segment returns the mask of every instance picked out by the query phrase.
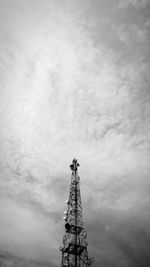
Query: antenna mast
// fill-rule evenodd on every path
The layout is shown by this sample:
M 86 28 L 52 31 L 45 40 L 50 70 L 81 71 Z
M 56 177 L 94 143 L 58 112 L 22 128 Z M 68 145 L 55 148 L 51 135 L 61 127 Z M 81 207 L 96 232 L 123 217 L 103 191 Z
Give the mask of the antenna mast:
M 63 238 L 63 247 L 59 249 L 62 251 L 62 258 L 61 267 L 89 267 L 91 264 L 93 260 L 88 258 L 87 244 L 87 233 L 85 228 L 84 227 L 83 222 L 82 207 L 80 189 L 80 178 L 78 175 L 78 167 L 80 166 L 77 160 L 78 159 L 73 159 L 72 163 L 70 166 L 71 172 L 72 170 L 71 181 L 69 196 L 69 199 L 66 201 L 68 206 L 66 211 L 64 212 L 66 217 L 62 218 L 66 221 L 65 226 L 65 234 Z

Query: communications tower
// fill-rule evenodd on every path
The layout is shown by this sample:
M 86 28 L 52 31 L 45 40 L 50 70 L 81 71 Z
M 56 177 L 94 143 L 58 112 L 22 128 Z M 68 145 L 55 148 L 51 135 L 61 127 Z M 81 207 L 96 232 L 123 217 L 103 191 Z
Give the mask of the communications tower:
M 80 178 L 78 175 L 78 170 L 79 164 L 77 160 L 78 159 L 73 159 L 72 163 L 70 166 L 71 172 L 72 170 L 71 181 L 69 196 L 69 199 L 66 201 L 67 205 L 67 210 L 63 213 L 65 213 L 65 217 L 63 218 L 65 221 L 65 234 L 63 238 L 63 247 L 60 248 L 60 251 L 62 251 L 62 258 L 61 267 L 89 267 L 91 264 L 93 260 L 88 257 L 87 244 L 88 246 L 87 239 L 87 233 L 85 228 L 84 227 L 83 222 L 82 207 L 80 189 Z

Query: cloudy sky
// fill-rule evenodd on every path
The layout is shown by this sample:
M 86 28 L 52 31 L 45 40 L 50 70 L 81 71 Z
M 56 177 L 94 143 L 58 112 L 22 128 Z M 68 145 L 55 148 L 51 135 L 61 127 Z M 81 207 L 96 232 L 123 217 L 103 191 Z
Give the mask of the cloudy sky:
M 89 255 L 95 258 L 94 267 L 145 267 L 150 266 L 150 230 L 149 226 L 150 216 L 150 183 L 149 179 L 150 167 L 149 161 L 150 155 L 150 39 L 150 0 L 16 0 L 0 0 L 0 183 L 0 266 L 49 266 L 58 267 L 61 263 L 61 255 L 58 248 L 62 245 L 62 238 L 64 231 L 63 213 L 66 208 L 64 201 L 68 198 L 70 175 L 69 165 L 73 157 L 77 157 L 80 163 L 81 190 L 84 213 L 84 221 L 88 232 L 89 248 Z

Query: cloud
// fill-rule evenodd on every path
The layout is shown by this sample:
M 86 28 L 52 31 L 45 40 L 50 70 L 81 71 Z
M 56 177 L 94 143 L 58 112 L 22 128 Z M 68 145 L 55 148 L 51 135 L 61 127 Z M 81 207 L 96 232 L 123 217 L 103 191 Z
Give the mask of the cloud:
M 140 8 L 142 8 L 146 6 L 148 2 L 148 0 L 140 0 L 142 1 L 138 0 L 128 0 L 122 1 L 124 0 L 119 0 L 119 2 L 118 7 L 121 8 L 125 9 L 129 7 L 130 5 L 139 9 Z
M 45 260 L 50 261 L 49 256 L 48 258 L 49 250 L 50 237 L 52 237 L 52 232 L 54 228 L 54 222 L 47 218 L 47 219 L 34 208 L 34 205 L 27 205 L 23 202 L 19 204 L 19 202 L 9 198 L 2 198 L 0 208 L 1 225 L 1 229 L 4 230 L 0 232 L 1 238 L 1 246 L 7 251 L 17 254 L 19 253 L 20 256 L 25 257 L 33 259 Z M 54 252 L 51 243 L 51 253 Z
M 137 253 L 141 247 L 141 258 L 147 254 L 146 245 L 149 241 L 145 238 L 147 231 L 142 233 L 143 239 L 140 246 L 136 246 L 137 238 L 143 230 L 148 220 L 149 190 L 149 105 L 150 98 L 149 89 L 149 64 L 146 60 L 142 51 L 135 55 L 133 44 L 145 44 L 145 31 L 135 23 L 125 25 L 122 20 L 112 26 L 115 35 L 128 45 L 124 55 L 124 50 L 117 51 L 107 46 L 108 39 L 96 43 L 89 29 L 84 4 L 80 12 L 78 4 L 72 3 L 66 7 L 65 2 L 42 1 L 20 2 L 16 1 L 12 6 L 5 1 L 1 2 L 3 10 L 1 21 L 2 28 L 0 61 L 1 75 L 0 79 L 1 87 L 0 125 L 1 129 L 0 140 L 1 144 L 0 159 L 1 176 L 0 185 L 1 199 L 0 210 L 1 248 L 23 258 L 59 264 L 58 260 L 61 256 L 58 249 L 61 244 L 64 229 L 61 220 L 66 205 L 62 203 L 68 196 L 70 177 L 69 163 L 75 155 L 81 164 L 80 172 L 81 178 L 81 187 L 85 219 L 88 228 L 90 249 L 96 258 L 96 266 L 100 263 L 110 266 L 119 262 L 121 266 L 131 266 L 136 263 L 133 258 L 138 259 Z M 134 233 L 134 222 L 141 220 L 141 212 L 143 208 L 146 215 Z M 136 209 L 136 214 L 133 219 L 132 214 Z M 113 15 L 108 21 L 114 21 Z M 107 20 L 102 14 L 102 21 Z M 94 18 L 99 23 L 98 16 Z M 130 58 L 131 53 L 136 56 Z M 104 8 L 108 9 L 103 1 Z M 131 230 L 128 228 L 132 222 Z M 111 260 L 107 258 L 108 252 Z
M 89 237 L 93 245 L 90 252 L 94 255 L 96 261 L 103 265 L 110 266 L 117 263 L 120 266 L 138 266 L 142 265 L 146 266 L 149 264 L 149 260 L 148 249 L 150 238 L 148 227 L 147 216 L 147 211 L 142 206 L 142 209 L 136 210 L 132 210 L 132 214 L 130 211 L 124 211 L 100 209 L 96 217 L 93 217 L 94 213 L 91 214 L 93 220 L 92 224 L 87 223 L 88 229 L 90 229 L 89 233 Z M 146 233 L 147 237 L 144 237 Z
M 10 253 L 8 253 L 5 251 L 0 251 L 0 262 L 1 266 L 3 266 L 10 267 L 8 266 L 15 267 L 20 267 L 29 266 L 27 265 L 34 267 L 42 267 L 40 266 L 46 267 L 50 266 L 50 263 L 48 263 L 37 261 L 29 260 L 22 258 L 19 257 Z M 53 265 L 54 267 L 54 264 Z
M 142 29 L 137 25 L 132 25 L 134 24 L 128 25 L 123 25 L 123 24 L 119 26 L 112 25 L 112 29 L 116 34 L 122 42 L 129 46 L 137 43 L 138 44 L 146 41 L 146 33 L 144 29 Z

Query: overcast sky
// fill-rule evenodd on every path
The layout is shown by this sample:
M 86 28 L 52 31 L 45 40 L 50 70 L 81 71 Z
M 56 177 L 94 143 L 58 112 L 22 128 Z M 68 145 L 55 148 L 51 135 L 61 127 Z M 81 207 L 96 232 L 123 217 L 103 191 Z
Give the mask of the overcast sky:
M 0 159 L 0 264 L 5 261 L 6 266 L 38 266 L 49 266 L 58 267 L 61 263 L 61 254 L 59 250 L 64 232 L 63 212 L 66 208 L 64 201 L 68 198 L 70 179 L 71 173 L 69 167 L 73 157 L 77 158 L 80 164 L 81 190 L 84 215 L 84 222 L 88 231 L 89 255 L 95 258 L 94 267 L 150 267 L 150 230 L 149 226 L 150 216 L 150 182 L 149 178 L 150 168 L 149 160 L 150 154 L 150 0 L 0 0 Z

